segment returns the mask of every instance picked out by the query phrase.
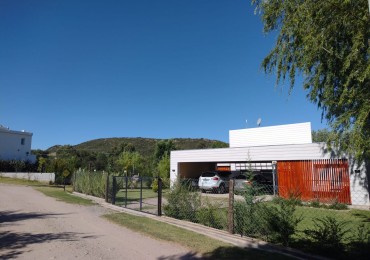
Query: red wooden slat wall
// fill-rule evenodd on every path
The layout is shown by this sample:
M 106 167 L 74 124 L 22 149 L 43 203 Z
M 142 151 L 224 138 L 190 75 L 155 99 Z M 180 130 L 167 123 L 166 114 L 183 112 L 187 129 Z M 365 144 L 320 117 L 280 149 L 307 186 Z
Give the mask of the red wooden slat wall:
M 303 201 L 318 200 L 323 203 L 331 203 L 335 201 L 347 204 L 351 204 L 350 189 L 350 181 L 347 160 L 333 159 L 327 159 L 323 160 L 288 161 L 278 161 L 277 165 L 278 187 L 279 195 L 284 198 L 295 197 L 300 197 Z

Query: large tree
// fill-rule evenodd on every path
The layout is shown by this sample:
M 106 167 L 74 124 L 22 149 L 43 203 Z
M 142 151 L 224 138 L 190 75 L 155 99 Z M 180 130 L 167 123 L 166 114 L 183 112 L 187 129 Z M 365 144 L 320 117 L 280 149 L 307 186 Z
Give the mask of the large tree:
M 262 66 L 267 73 L 276 73 L 276 84 L 281 85 L 286 78 L 290 84 L 290 90 L 294 87 L 297 77 L 303 77 L 303 86 L 308 92 L 308 99 L 322 109 L 322 117 L 327 119 L 336 136 L 330 141 L 334 141 L 342 148 L 354 154 L 358 160 L 370 155 L 370 65 L 369 61 L 370 53 L 370 18 L 367 0 L 252 0 L 257 12 L 261 14 L 265 33 L 278 32 L 275 46 L 262 62 Z

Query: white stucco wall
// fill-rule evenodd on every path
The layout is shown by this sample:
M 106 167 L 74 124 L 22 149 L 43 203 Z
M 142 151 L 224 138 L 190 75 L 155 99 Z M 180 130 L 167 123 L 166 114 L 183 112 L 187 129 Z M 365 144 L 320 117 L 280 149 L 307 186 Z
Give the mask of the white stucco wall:
M 275 145 L 298 144 L 303 144 L 312 143 L 311 125 L 310 121 L 305 123 L 289 124 L 285 125 L 271 126 L 252 128 L 233 130 L 229 130 L 229 144 L 230 148 L 237 147 L 245 147 L 258 146 Z
M 14 131 L 0 126 L 0 160 L 20 160 L 34 162 L 37 158 L 31 154 L 32 133 L 20 131 Z M 22 143 L 22 139 L 24 140 Z
M 355 205 L 366 205 L 370 206 L 369 189 L 368 184 L 369 186 L 369 181 L 367 177 L 365 163 L 363 163 L 359 165 L 352 160 L 350 160 L 350 166 L 349 170 L 350 174 L 350 187 L 352 204 Z
M 3 177 L 13 178 L 20 179 L 33 180 L 43 182 L 48 182 L 46 183 L 53 182 L 54 184 L 55 180 L 55 174 L 53 173 L 23 173 L 25 172 L 12 173 L 0 172 L 0 176 Z

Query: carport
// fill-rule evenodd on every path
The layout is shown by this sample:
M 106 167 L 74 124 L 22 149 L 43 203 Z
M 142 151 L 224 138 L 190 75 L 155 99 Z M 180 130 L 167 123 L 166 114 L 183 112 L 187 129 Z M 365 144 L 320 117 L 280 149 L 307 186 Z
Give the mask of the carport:
M 277 176 L 276 180 L 283 178 L 282 174 L 284 174 L 285 187 L 292 189 L 294 185 L 304 183 L 308 189 L 303 195 L 307 194 L 308 198 L 315 196 L 318 194 L 328 196 L 333 193 L 333 189 L 337 189 L 337 194 L 342 194 L 343 202 L 354 205 L 370 205 L 369 198 L 369 193 L 361 181 L 366 175 L 366 171 L 365 167 L 356 165 L 351 161 L 346 159 L 345 155 L 336 155 L 336 153 L 329 153 L 325 144 L 321 143 L 310 143 L 306 144 L 274 145 L 265 146 L 238 147 L 215 149 L 191 150 L 180 150 L 171 152 L 170 174 L 172 183 L 179 179 L 188 178 L 195 179 L 199 177 L 202 172 L 212 170 L 217 170 L 217 167 L 230 167 L 230 171 L 257 171 L 274 172 L 275 166 L 281 170 L 277 170 Z M 342 167 L 337 165 L 338 161 L 344 159 L 348 171 L 344 175 L 336 169 Z M 301 162 L 305 162 L 304 167 L 299 166 Z M 283 196 L 283 192 L 279 189 L 279 194 Z M 312 170 L 305 171 L 311 167 Z M 276 181 L 277 186 L 281 184 Z M 290 182 L 292 186 L 288 186 Z
M 269 173 L 272 174 L 274 167 L 273 162 L 269 161 L 264 162 L 178 162 L 178 177 L 182 179 L 192 179 L 199 178 L 202 172 L 209 171 L 216 171 L 214 170 L 224 171 L 255 172 L 255 173 L 260 172 L 265 174 Z

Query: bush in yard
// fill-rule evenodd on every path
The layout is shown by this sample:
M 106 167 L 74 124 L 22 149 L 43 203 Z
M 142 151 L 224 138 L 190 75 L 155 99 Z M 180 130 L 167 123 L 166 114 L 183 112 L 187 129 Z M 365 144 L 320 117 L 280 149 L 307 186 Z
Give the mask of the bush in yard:
M 356 258 L 360 258 L 358 256 L 368 256 L 370 255 L 370 229 L 363 224 L 363 223 L 358 226 L 356 231 L 354 235 L 351 239 L 350 247 L 352 252 L 354 252 L 358 255 Z
M 327 206 L 328 209 L 340 210 L 344 210 L 348 209 L 348 205 L 346 204 L 344 204 L 337 201 L 339 200 L 335 200 L 333 203 Z
M 152 178 L 147 177 L 143 177 L 143 187 L 145 188 L 149 188 L 147 189 L 151 188 L 152 182 Z
M 317 199 L 313 199 L 315 200 L 311 200 L 308 204 L 308 206 L 316 208 L 320 208 L 321 206 L 320 201 Z
M 156 177 L 154 180 L 153 178 L 152 184 L 152 188 L 153 192 L 158 192 L 158 180 Z
M 198 222 L 206 226 L 212 227 L 218 229 L 226 229 L 227 227 L 227 212 L 226 210 L 222 210 L 222 205 L 219 203 L 213 203 L 213 204 L 207 199 L 203 206 L 196 212 L 196 218 Z
M 236 201 L 234 204 L 234 214 L 235 228 L 235 232 L 242 236 L 244 235 L 252 237 L 267 237 L 268 233 L 266 226 L 266 222 L 264 216 L 266 213 L 264 205 L 261 202 L 256 196 L 258 193 L 258 188 L 257 190 L 253 187 L 248 186 L 243 194 L 244 198 L 244 201 Z
M 198 192 L 191 192 L 180 184 L 176 182 L 167 195 L 167 203 L 163 207 L 165 215 L 175 218 L 189 220 L 196 223 L 196 213 L 199 208 L 201 204 L 200 195 Z
M 316 218 L 313 220 L 315 228 L 313 229 L 306 229 L 304 232 L 308 237 L 312 239 L 318 248 L 323 250 L 323 252 L 330 255 L 344 249 L 344 243 L 345 235 L 349 232 L 349 228 L 347 227 L 348 221 L 338 221 L 335 217 L 327 216 L 323 218 Z
M 291 240 L 292 235 L 296 232 L 297 225 L 303 220 L 303 216 L 295 216 L 295 209 L 297 202 L 296 200 L 279 200 L 278 205 L 274 206 L 269 206 L 265 208 L 265 213 L 263 215 L 266 221 L 267 227 L 271 235 L 273 241 L 281 243 L 285 246 L 288 246 Z
M 79 171 L 75 173 L 73 186 L 74 184 L 74 190 L 88 195 L 91 195 L 103 198 L 105 197 L 105 193 L 106 179 L 107 173 L 99 172 L 98 172 Z

